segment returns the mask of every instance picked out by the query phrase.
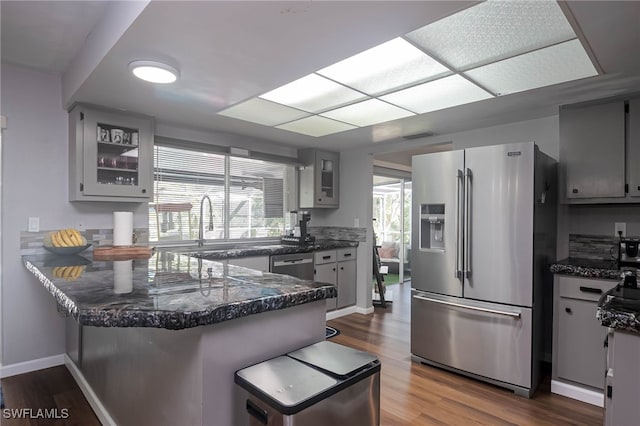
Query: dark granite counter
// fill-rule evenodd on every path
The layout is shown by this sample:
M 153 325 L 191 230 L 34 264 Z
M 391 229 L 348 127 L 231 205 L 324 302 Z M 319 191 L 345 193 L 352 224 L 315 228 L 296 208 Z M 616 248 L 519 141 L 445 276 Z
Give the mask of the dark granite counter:
M 604 294 L 599 302 L 597 312 L 597 318 L 603 326 L 640 333 L 640 289 L 626 289 L 619 285 Z
M 570 258 L 572 257 L 555 262 L 551 266 L 551 272 L 555 274 L 562 274 L 589 278 L 612 279 L 617 280 L 621 278 L 621 273 L 615 260 L 600 260 L 580 258 Z
M 218 260 L 230 258 L 257 256 L 265 256 L 285 254 L 304 253 L 323 250 L 329 250 L 341 248 L 357 247 L 359 242 L 351 241 L 327 240 L 321 240 L 313 244 L 301 246 L 277 244 L 265 245 L 257 245 L 241 246 L 229 248 L 204 248 L 202 249 L 188 248 L 192 256 L 209 260 Z
M 24 264 L 54 297 L 62 310 L 84 325 L 104 327 L 152 327 L 176 330 L 218 323 L 263 312 L 285 308 L 336 296 L 337 292 L 333 285 L 311 282 L 283 275 L 267 273 L 191 257 L 187 255 L 160 249 L 150 259 L 130 261 L 94 261 L 90 254 L 79 256 L 69 256 L 39 255 L 22 257 Z

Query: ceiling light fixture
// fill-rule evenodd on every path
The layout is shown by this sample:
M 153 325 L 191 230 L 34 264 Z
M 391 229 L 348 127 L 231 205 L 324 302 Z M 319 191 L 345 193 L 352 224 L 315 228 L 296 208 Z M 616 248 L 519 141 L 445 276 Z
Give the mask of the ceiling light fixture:
M 161 62 L 150 60 L 137 60 L 129 63 L 129 68 L 135 76 L 143 80 L 154 83 L 166 84 L 175 82 L 180 74 L 177 69 L 167 64 Z

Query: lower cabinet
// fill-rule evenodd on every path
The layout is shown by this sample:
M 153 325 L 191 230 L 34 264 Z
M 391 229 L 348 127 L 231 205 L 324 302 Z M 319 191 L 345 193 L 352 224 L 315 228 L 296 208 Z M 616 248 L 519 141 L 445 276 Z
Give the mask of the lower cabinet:
M 616 329 L 609 329 L 607 357 L 607 370 L 605 396 L 605 426 L 632 425 L 637 424 L 640 417 L 640 367 L 638 361 L 640 357 L 640 334 Z
M 228 259 L 228 264 L 231 265 L 244 267 L 264 272 L 269 272 L 269 256 L 253 256 L 249 257 L 244 257 L 232 258 Z
M 351 247 L 334 250 L 319 251 L 314 253 L 314 281 L 329 283 L 337 286 L 338 297 L 327 299 L 327 310 L 339 309 L 356 303 L 356 247 Z
M 606 362 L 606 355 L 604 344 L 607 331 L 596 318 L 597 304 L 602 294 L 616 285 L 616 281 L 594 279 L 556 275 L 554 293 L 553 379 L 580 386 L 585 386 L 599 390 L 604 389 Z

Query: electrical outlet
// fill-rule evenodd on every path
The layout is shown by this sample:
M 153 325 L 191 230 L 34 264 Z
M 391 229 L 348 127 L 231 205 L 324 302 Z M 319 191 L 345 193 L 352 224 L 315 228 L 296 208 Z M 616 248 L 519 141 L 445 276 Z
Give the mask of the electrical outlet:
M 619 232 L 622 232 L 622 237 L 625 237 L 626 235 L 626 223 L 620 223 L 616 222 L 614 226 L 614 236 L 618 237 L 619 236 Z
M 29 217 L 28 220 L 28 232 L 39 232 L 39 217 Z
M 359 218 L 354 218 L 354 227 L 358 228 L 360 225 L 360 223 Z

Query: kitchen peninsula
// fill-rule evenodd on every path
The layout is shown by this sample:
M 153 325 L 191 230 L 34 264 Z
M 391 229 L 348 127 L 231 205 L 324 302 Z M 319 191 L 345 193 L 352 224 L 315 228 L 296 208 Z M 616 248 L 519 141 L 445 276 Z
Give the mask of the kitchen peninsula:
M 322 340 L 325 336 L 325 299 L 337 296 L 333 286 L 196 258 L 180 252 L 158 251 L 149 259 L 110 262 L 94 260 L 91 256 L 58 257 L 51 255 L 23 256 L 23 262 L 55 299 L 61 312 L 67 315 L 67 364 L 103 423 L 123 425 L 167 424 L 214 425 L 224 426 L 241 424 L 242 407 L 233 380 L 233 373 L 239 369 Z M 70 266 L 81 268 L 82 274 L 71 281 L 60 269 Z

